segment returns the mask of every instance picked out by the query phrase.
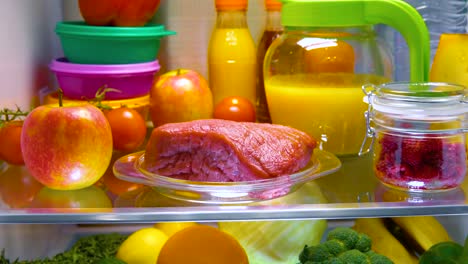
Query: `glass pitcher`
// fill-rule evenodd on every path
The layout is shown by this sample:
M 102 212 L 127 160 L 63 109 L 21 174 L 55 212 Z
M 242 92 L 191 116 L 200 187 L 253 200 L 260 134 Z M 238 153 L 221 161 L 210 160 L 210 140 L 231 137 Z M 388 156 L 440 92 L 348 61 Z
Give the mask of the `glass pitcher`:
M 429 62 L 429 36 L 427 28 L 419 13 L 411 6 L 403 1 L 395 0 L 283 0 L 282 23 L 285 28 L 284 34 L 273 42 L 266 55 L 264 62 L 265 90 L 272 122 L 294 127 L 310 134 L 320 142 L 319 147 L 340 156 L 350 156 L 358 154 L 366 128 L 364 113 L 367 107 L 363 100 L 361 87 L 366 84 L 379 84 L 391 81 L 393 66 L 388 52 L 382 42 L 378 40 L 373 25 L 380 23 L 387 24 L 400 31 L 407 41 L 410 51 L 411 82 L 427 81 Z

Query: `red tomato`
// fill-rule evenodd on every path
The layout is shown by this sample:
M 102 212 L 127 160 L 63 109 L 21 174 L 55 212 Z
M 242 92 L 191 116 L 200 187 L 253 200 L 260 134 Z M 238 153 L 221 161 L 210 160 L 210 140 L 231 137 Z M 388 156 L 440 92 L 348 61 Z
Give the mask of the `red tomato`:
M 153 17 L 159 6 L 160 0 L 97 0 L 79 0 L 79 6 L 80 12 L 87 24 L 98 26 L 119 26 L 123 27 L 144 26 Z
M 146 123 L 142 116 L 136 110 L 126 107 L 122 107 L 111 110 L 106 113 L 107 118 L 111 127 L 112 134 L 113 140 L 113 145 L 115 150 L 124 151 L 133 151 L 137 149 L 144 142 L 146 135 L 147 130 Z
M 0 157 L 8 163 L 15 165 L 23 165 L 24 163 L 23 156 L 21 150 L 21 143 L 20 145 L 21 137 L 21 133 L 23 125 L 23 121 L 12 121 L 5 124 L 0 130 Z
M 214 114 L 214 118 L 221 119 L 236 121 L 249 122 L 256 122 L 255 108 L 253 104 L 247 99 L 242 97 L 236 96 L 227 97 L 222 100 L 215 107 Z

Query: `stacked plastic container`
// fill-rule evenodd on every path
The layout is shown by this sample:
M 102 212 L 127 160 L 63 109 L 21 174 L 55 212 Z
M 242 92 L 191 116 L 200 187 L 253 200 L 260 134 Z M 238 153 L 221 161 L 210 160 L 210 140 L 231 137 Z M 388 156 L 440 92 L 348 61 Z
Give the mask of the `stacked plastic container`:
M 161 39 L 166 36 L 175 34 L 175 32 L 165 30 L 164 26 L 149 23 L 144 26 L 127 27 L 115 26 L 92 26 L 83 21 L 65 21 L 57 23 L 55 31 L 60 39 L 65 57 L 54 59 L 50 64 L 50 70 L 55 73 L 60 88 L 66 101 L 93 101 L 99 93 L 105 90 L 104 99 L 101 103 L 111 107 L 119 107 L 124 105 L 137 109 L 147 120 L 148 116 L 149 93 L 154 81 L 155 74 L 159 71 L 160 67 L 157 57 Z M 54 103 L 58 101 L 58 94 L 55 92 L 45 96 L 44 103 Z
M 431 59 L 431 65 L 439 42 L 440 35 L 444 33 L 466 33 L 468 22 L 467 16 L 468 6 L 467 0 L 405 0 L 417 9 L 425 21 L 430 33 Z M 407 81 L 409 77 L 408 48 L 404 39 L 400 34 L 391 28 L 384 26 L 379 26 L 378 31 L 381 36 L 385 38 L 386 42 L 390 45 L 390 50 L 392 50 L 394 58 L 394 65 L 398 65 L 394 70 L 394 79 L 397 81 Z

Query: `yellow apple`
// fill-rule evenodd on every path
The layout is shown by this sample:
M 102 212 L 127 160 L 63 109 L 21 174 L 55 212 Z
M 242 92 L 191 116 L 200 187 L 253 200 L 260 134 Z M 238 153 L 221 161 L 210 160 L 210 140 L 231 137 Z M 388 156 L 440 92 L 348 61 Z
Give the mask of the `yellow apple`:
M 187 69 L 176 69 L 168 72 L 160 76 L 151 89 L 150 94 L 150 113 L 153 124 L 156 127 L 168 123 L 182 122 L 200 119 L 205 119 L 212 118 L 213 112 L 213 104 L 212 93 L 207 82 L 202 75 L 195 71 Z

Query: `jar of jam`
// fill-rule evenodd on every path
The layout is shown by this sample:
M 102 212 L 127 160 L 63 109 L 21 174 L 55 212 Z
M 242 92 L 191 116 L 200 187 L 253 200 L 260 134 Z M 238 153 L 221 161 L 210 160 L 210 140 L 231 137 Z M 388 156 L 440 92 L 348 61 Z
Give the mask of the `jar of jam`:
M 364 101 L 369 104 L 366 113 L 367 134 L 360 151 L 361 155 L 373 148 L 373 169 L 376 176 L 384 185 L 402 190 L 415 191 L 439 191 L 448 190 L 458 187 L 465 177 L 467 164 L 466 153 L 466 141 L 468 104 L 466 98 L 466 90 L 464 86 L 446 83 L 402 83 L 389 83 L 377 86 L 371 85 L 362 87 L 365 93 Z M 371 138 L 371 144 L 367 144 Z

